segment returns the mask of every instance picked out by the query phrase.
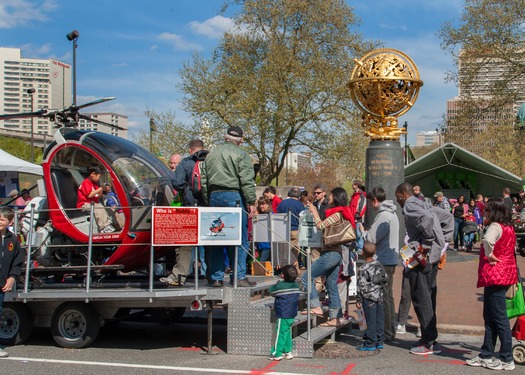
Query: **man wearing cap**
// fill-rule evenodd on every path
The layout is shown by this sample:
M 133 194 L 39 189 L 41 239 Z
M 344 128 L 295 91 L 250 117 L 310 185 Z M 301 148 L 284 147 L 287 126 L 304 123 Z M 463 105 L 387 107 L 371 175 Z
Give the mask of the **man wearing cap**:
M 255 285 L 246 280 L 246 260 L 249 249 L 248 234 L 248 217 L 254 215 L 256 211 L 255 205 L 256 199 L 254 169 L 251 160 L 250 155 L 239 147 L 243 138 L 243 130 L 237 126 L 230 126 L 224 137 L 225 143 L 211 151 L 207 156 L 202 169 L 201 180 L 203 197 L 208 203 L 210 207 L 233 207 L 240 206 L 242 210 L 242 246 L 237 248 L 238 258 L 237 287 L 249 287 Z M 207 275 L 211 287 L 221 287 L 223 282 L 225 266 L 225 255 L 222 248 L 214 247 L 208 247 L 206 251 Z M 233 284 L 233 274 L 231 274 L 230 284 Z
M 441 208 L 450 212 L 451 211 L 451 207 L 448 199 L 444 196 L 443 192 L 439 191 L 434 194 L 434 198 L 435 197 L 437 203 L 436 204 L 437 207 Z

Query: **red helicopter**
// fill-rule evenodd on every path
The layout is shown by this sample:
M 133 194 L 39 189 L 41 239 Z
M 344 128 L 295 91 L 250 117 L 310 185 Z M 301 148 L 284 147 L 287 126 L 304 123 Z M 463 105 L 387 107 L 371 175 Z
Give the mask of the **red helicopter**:
M 214 236 L 216 236 L 222 233 L 223 228 L 224 230 L 225 225 L 221 218 L 221 217 L 218 218 L 212 221 L 212 222 L 210 225 L 210 234 Z
M 114 99 L 109 97 L 78 106 L 74 105 L 62 110 L 42 109 L 36 112 L 0 115 L 0 120 L 29 117 L 43 117 L 54 121 L 59 127 L 54 136 L 54 140 L 45 151 L 42 165 L 46 194 L 33 199 L 26 208 L 22 220 L 22 232 L 28 238 L 31 231 L 32 245 L 32 258 L 44 267 L 85 266 L 91 225 L 93 250 L 92 263 L 96 265 L 119 265 L 126 271 L 146 267 L 149 263 L 151 236 L 151 205 L 166 206 L 170 204 L 174 195 L 170 169 L 147 150 L 127 140 L 101 132 L 74 129 L 80 117 L 107 126 L 120 128 L 78 113 L 80 109 Z M 77 208 L 77 189 L 87 175 L 87 167 L 97 163 L 106 173 L 102 174 L 100 185 L 111 185 L 119 203 L 119 219 L 108 207 L 107 212 L 113 219 L 114 233 L 100 233 L 96 224 L 89 221 L 90 213 Z M 155 248 L 155 258 L 160 258 L 175 249 L 168 247 Z M 32 222 L 28 213 L 35 204 L 35 214 Z

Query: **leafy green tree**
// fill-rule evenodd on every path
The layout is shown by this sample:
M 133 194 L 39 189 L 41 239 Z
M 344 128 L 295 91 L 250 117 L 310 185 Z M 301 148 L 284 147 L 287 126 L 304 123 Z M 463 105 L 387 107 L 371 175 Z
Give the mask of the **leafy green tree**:
M 494 0 L 465 0 L 465 7 L 458 22 L 446 22 L 439 32 L 443 49 L 448 50 L 454 57 L 457 70 L 449 73 L 449 80 L 458 82 L 460 97 L 456 112 L 447 124 L 445 141 L 456 143 L 515 173 L 519 173 L 515 160 L 520 158 L 520 147 L 508 147 L 509 141 L 515 139 L 515 129 L 514 124 L 518 103 L 525 101 L 525 37 L 524 31 L 525 17 L 525 2 L 521 0 L 498 1 Z
M 31 162 L 31 145 L 26 141 L 19 139 L 3 136 L 5 137 L 0 137 L 0 149 L 1 149 L 10 154 L 26 161 Z M 35 164 L 41 164 L 43 157 L 43 151 L 41 148 L 35 147 L 34 152 Z
M 184 109 L 193 115 L 199 124 L 206 118 L 207 127 L 195 126 L 207 132 L 210 144 L 218 142 L 228 126 L 237 125 L 244 129 L 245 146 L 250 153 L 258 158 L 262 184 L 268 184 L 282 173 L 286 155 L 290 152 L 312 152 L 315 159 L 337 160 L 346 165 L 347 174 L 360 175 L 363 168 L 366 142 L 346 85 L 355 63 L 354 58 L 359 57 L 374 47 L 373 43 L 364 41 L 361 35 L 354 31 L 358 25 L 356 17 L 347 3 L 339 0 L 230 0 L 225 5 L 225 10 L 232 6 L 239 6 L 241 10 L 235 18 L 236 30 L 226 32 L 210 59 L 205 59 L 197 54 L 182 68 L 180 89 L 185 95 L 183 102 Z
M 141 130 L 132 136 L 132 141 L 145 148 L 162 159 L 166 162 L 172 154 L 178 153 L 183 155 L 187 153 L 189 140 L 200 136 L 199 132 L 195 127 L 191 127 L 176 120 L 175 112 L 159 113 L 153 110 L 149 109 L 144 113 L 150 118 L 149 130 Z

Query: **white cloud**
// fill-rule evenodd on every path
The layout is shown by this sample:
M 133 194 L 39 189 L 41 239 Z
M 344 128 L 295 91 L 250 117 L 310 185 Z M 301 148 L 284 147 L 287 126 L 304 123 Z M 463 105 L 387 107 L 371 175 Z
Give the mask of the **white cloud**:
M 227 31 L 231 31 L 235 26 L 233 21 L 231 18 L 227 18 L 219 15 L 213 17 L 202 22 L 194 21 L 190 22 L 190 29 L 196 33 L 207 37 L 213 39 L 218 39 Z
M 57 58 L 51 55 L 53 48 L 51 44 L 47 43 L 40 46 L 36 46 L 31 44 L 25 44 L 18 47 L 21 49 L 23 57 L 40 58 L 45 59 L 52 57 Z
M 158 40 L 159 39 L 166 42 L 172 46 L 176 50 L 200 50 L 201 46 L 195 43 L 190 42 L 186 40 L 183 36 L 173 33 L 164 32 L 158 36 Z
M 31 26 L 31 23 L 35 21 L 41 22 L 45 22 L 49 20 L 47 13 L 51 12 L 57 8 L 57 3 L 53 0 L 34 1 L 18 0 L 3 0 L 0 4 L 0 28 L 9 29 L 19 26 Z

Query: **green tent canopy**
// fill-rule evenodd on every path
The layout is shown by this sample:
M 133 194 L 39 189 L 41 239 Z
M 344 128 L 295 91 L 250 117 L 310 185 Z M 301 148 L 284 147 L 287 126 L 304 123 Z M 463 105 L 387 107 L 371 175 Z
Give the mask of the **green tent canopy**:
M 424 195 L 430 199 L 438 191 L 442 191 L 448 198 L 456 198 L 460 195 L 465 195 L 467 199 L 478 194 L 485 196 L 502 196 L 502 192 L 505 187 L 510 188 L 513 195 L 524 186 L 523 179 L 507 171 L 463 148 L 453 143 L 447 143 L 405 166 L 405 181 L 415 185 L 419 185 Z

